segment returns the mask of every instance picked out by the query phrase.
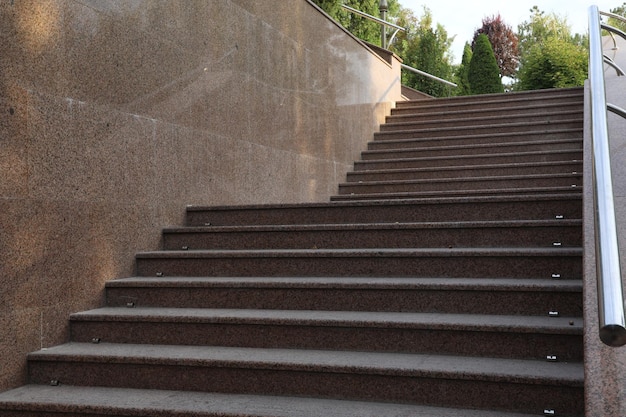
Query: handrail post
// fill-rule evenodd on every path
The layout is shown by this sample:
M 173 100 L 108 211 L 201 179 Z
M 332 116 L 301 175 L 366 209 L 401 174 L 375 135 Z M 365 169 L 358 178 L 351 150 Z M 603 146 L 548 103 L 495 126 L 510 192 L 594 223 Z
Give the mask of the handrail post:
M 624 305 L 618 245 L 609 150 L 606 96 L 603 63 L 600 16 L 597 6 L 590 6 L 589 11 L 589 79 L 591 98 L 591 115 L 593 150 L 594 193 L 596 226 L 596 252 L 599 320 L 600 330 L 600 339 L 607 345 L 616 347 L 626 344 L 626 321 L 624 315 Z
M 380 16 L 381 20 L 386 21 L 387 19 L 388 5 L 387 0 L 380 0 L 379 5 Z M 386 25 L 381 25 L 381 45 L 383 49 L 387 49 L 387 36 Z

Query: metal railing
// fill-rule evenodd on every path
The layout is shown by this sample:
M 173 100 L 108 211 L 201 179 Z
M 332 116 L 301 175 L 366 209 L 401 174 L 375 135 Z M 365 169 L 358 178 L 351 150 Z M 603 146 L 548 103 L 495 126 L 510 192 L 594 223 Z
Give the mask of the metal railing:
M 620 108 L 613 106 L 607 107 L 601 29 L 607 27 L 600 22 L 600 13 L 597 6 L 590 6 L 589 11 L 589 83 L 591 99 L 591 114 L 593 153 L 595 227 L 596 235 L 596 253 L 599 321 L 600 327 L 600 339 L 607 345 L 615 347 L 626 345 L 626 323 L 624 311 L 624 302 L 618 244 L 610 160 L 607 114 L 607 108 L 613 112 Z
M 353 8 L 342 3 L 342 7 L 347 10 L 362 17 L 380 24 L 383 26 L 382 37 L 384 40 L 382 43 L 384 48 L 391 44 L 399 31 L 406 31 L 406 29 L 402 27 L 386 21 Z M 457 84 L 446 80 L 431 74 L 401 63 L 401 68 L 436 81 L 452 87 L 457 87 Z M 386 33 L 384 27 L 388 27 L 396 29 L 388 41 L 386 39 Z

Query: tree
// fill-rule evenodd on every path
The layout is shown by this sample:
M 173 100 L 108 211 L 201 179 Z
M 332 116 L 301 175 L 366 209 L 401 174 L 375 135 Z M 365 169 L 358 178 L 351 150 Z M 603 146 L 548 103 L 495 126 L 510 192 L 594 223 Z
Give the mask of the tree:
M 470 44 L 466 42 L 464 49 L 461 63 L 458 68 L 456 72 L 456 82 L 458 86 L 456 91 L 456 95 L 462 96 L 471 95 L 471 90 L 468 78 L 469 67 L 472 57 L 472 50 Z
M 518 81 L 515 86 L 515 90 L 523 90 L 582 86 L 587 75 L 587 38 L 580 35 L 572 35 L 567 20 L 554 14 L 547 15 L 535 6 L 531 11 L 531 19 L 518 25 L 518 33 L 521 56 L 520 69 L 518 73 Z
M 472 57 L 469 67 L 468 78 L 472 94 L 478 94 L 497 93 L 504 92 L 499 70 L 495 56 L 487 35 L 481 33 L 476 39 Z
M 513 31 L 510 26 L 506 24 L 499 14 L 496 16 L 483 18 L 482 27 L 475 31 L 472 46 L 474 47 L 478 35 L 483 34 L 487 35 L 493 49 L 501 76 L 513 76 L 517 70 L 519 61 L 518 40 L 517 36 Z
M 440 24 L 434 25 L 430 9 L 424 8 L 424 14 L 418 19 L 411 10 L 402 8 L 397 21 L 399 25 L 406 28 L 406 32 L 400 33 L 391 48 L 396 54 L 402 58 L 405 64 L 443 79 L 451 79 L 453 71 L 449 52 L 453 38 L 449 38 L 444 27 Z M 407 71 L 403 71 L 402 76 L 403 84 L 434 96 L 450 95 L 449 87 L 435 80 Z
M 581 46 L 553 37 L 546 40 L 542 43 L 536 45 L 530 50 L 520 71 L 518 85 L 520 90 L 528 90 L 582 86 L 587 76 L 587 51 Z
M 609 17 L 607 24 L 616 28 L 622 31 L 626 32 L 626 22 L 620 20 L 613 17 Z M 610 12 L 619 16 L 626 16 L 626 3 L 624 3 L 620 6 L 610 10 Z

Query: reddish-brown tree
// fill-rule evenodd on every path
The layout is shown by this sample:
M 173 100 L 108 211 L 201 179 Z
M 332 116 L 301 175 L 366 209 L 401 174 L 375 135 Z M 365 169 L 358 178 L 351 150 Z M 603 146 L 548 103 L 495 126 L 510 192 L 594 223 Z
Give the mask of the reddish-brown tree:
M 501 76 L 514 76 L 517 70 L 519 63 L 518 38 L 509 25 L 504 22 L 499 14 L 497 16 L 485 17 L 482 22 L 482 27 L 475 31 L 472 43 L 472 49 L 474 49 L 474 44 L 477 37 L 481 34 L 487 35 L 493 49 Z

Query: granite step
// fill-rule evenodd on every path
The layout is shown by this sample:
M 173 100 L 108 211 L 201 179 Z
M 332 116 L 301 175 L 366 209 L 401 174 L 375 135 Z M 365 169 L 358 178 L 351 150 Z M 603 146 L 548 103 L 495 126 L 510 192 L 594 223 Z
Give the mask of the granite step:
M 573 189 L 582 187 L 582 171 L 581 173 L 551 174 L 535 174 L 516 176 L 508 176 L 476 177 L 442 178 L 419 180 L 372 181 L 362 182 L 351 182 L 339 184 L 338 193 L 342 195 L 354 194 L 415 193 L 435 192 L 440 193 L 453 192 L 464 193 L 480 192 L 481 190 L 506 189 L 555 188 L 571 187 Z
M 432 112 L 438 111 L 445 112 L 473 109 L 496 109 L 501 110 L 510 107 L 556 104 L 562 104 L 570 102 L 583 103 L 583 92 L 582 88 L 574 88 L 572 89 L 557 89 L 549 91 L 543 90 L 539 91 L 498 94 L 493 94 L 478 96 L 472 96 L 441 98 L 436 100 L 428 99 L 418 100 L 402 101 L 396 103 L 396 108 L 392 110 L 392 115 L 418 111 L 425 108 Z
M 106 283 L 107 306 L 125 307 L 196 308 L 305 310 L 331 311 L 340 310 L 382 312 L 412 312 L 462 314 L 550 316 L 550 312 L 556 312 L 559 316 L 582 317 L 582 284 L 580 280 L 568 280 L 556 275 L 545 279 L 517 278 L 469 278 L 359 277 L 136 277 L 112 280 Z
M 489 165 L 546 162 L 559 162 L 581 160 L 582 156 L 582 150 L 575 149 L 567 150 L 547 151 L 532 151 L 528 152 L 498 153 L 495 152 L 472 155 L 455 155 L 451 156 L 445 155 L 441 156 L 368 160 L 363 160 L 355 161 L 354 166 L 354 171 L 390 169 L 425 168 L 478 165 Z
M 413 222 L 527 220 L 545 220 L 557 218 L 582 219 L 582 196 L 579 189 L 568 193 L 524 195 L 498 195 L 488 196 L 385 200 L 373 201 L 354 201 L 300 204 L 279 204 L 224 206 L 188 206 L 186 210 L 186 226 L 265 225 L 312 224 L 380 223 Z
M 427 157 L 449 156 L 448 157 L 471 155 L 479 155 L 493 153 L 516 153 L 539 152 L 574 150 L 582 153 L 582 138 L 578 139 L 565 139 L 545 141 L 528 141 L 516 142 L 512 141 L 503 143 L 449 145 L 443 146 L 406 146 L 393 148 L 362 151 L 361 156 L 361 160 L 369 160 L 392 159 L 397 158 L 401 159 Z
M 352 171 L 347 173 L 346 182 L 386 181 L 399 180 L 424 179 L 435 179 L 465 177 L 465 178 L 500 175 L 558 174 L 573 173 L 578 173 L 582 172 L 582 161 L 578 160 L 566 161 L 502 164 L 438 167 L 405 169 L 394 169 L 359 171 Z
M 367 223 L 310 225 L 227 226 L 172 227 L 163 229 L 163 250 L 227 249 L 332 249 L 366 248 L 471 247 L 492 247 L 496 246 L 519 247 L 525 246 L 548 247 L 557 243 L 561 246 L 582 246 L 582 225 L 580 220 L 555 220 L 518 221 L 506 221 L 415 223 Z
M 411 114 L 408 109 L 401 106 L 392 110 L 391 115 L 386 117 L 386 123 L 402 122 L 407 121 L 435 120 L 443 122 L 447 120 L 464 118 L 468 119 L 507 114 L 521 115 L 534 114 L 546 112 L 565 111 L 577 111 L 582 114 L 584 104 L 582 100 L 578 99 L 549 104 L 538 103 L 523 105 L 516 104 L 499 108 L 480 108 L 460 110 L 453 110 L 441 111 L 441 107 L 432 111 L 428 108 L 415 108 L 415 112 Z
M 579 279 L 581 275 L 582 250 L 578 248 L 448 248 L 394 249 L 381 248 L 371 249 L 357 249 L 257 250 L 199 250 L 143 252 L 136 254 L 136 267 L 138 276 L 333 276 L 362 277 L 369 276 L 424 277 L 463 277 L 490 278 L 506 276 L 513 278 L 546 278 L 557 272 L 565 279 Z
M 266 310 L 144 307 L 129 308 L 121 307 L 107 307 L 71 315 L 71 341 L 79 343 L 114 343 L 201 346 L 219 346 L 265 348 L 314 349 L 345 351 L 362 351 L 447 354 L 452 355 L 542 360 L 549 356 L 565 362 L 581 362 L 583 357 L 582 346 L 582 319 L 578 317 L 520 316 L 464 314 L 288 310 Z
M 547 111 L 545 110 L 538 113 L 496 112 L 490 115 L 486 115 L 476 116 L 469 118 L 465 115 L 461 115 L 457 118 L 446 118 L 442 120 L 436 117 L 418 120 L 392 118 L 388 119 L 386 123 L 380 126 L 380 131 L 385 132 L 401 130 L 415 130 L 436 128 L 444 126 L 447 127 L 457 127 L 462 126 L 468 128 L 493 124 L 498 125 L 506 123 L 509 124 L 522 123 L 535 124 L 560 122 L 566 120 L 573 120 L 579 117 L 582 113 L 580 109 L 566 110 L 561 109 L 557 110 Z
M 21 387 L 10 392 L 0 393 L 0 405 L 3 417 L 41 417 L 45 414 L 63 417 L 102 417 L 106 416 L 127 417 L 278 417 L 313 417 L 328 416 L 331 409 L 333 417 L 530 417 L 538 415 L 471 409 L 443 408 L 403 404 L 349 401 L 296 397 L 214 393 L 200 392 L 93 387 L 63 385 L 55 386 L 33 384 Z
M 548 132 L 552 130 L 575 129 L 582 130 L 583 126 L 583 119 L 581 118 L 553 121 L 535 122 L 531 124 L 521 122 L 513 123 L 487 124 L 472 126 L 458 126 L 450 127 L 444 126 L 419 129 L 412 128 L 390 131 L 382 131 L 375 133 L 374 140 L 404 139 L 411 138 L 423 138 L 454 137 L 472 135 L 481 135 L 497 133 L 513 133 L 534 132 L 541 130 Z
M 272 349 L 199 346 L 180 346 L 92 343 L 69 343 L 29 354 L 29 378 L 32 384 L 48 384 L 53 380 L 65 385 L 225 393 L 240 394 L 293 396 L 312 396 L 331 399 L 397 402 L 436 406 L 502 410 L 530 413 L 539 413 L 548 408 L 561 410 L 563 414 L 581 415 L 584 411 L 583 392 L 583 365 L 576 363 L 421 354 L 309 350 L 299 349 Z M 499 395 L 485 395 L 486 391 Z

